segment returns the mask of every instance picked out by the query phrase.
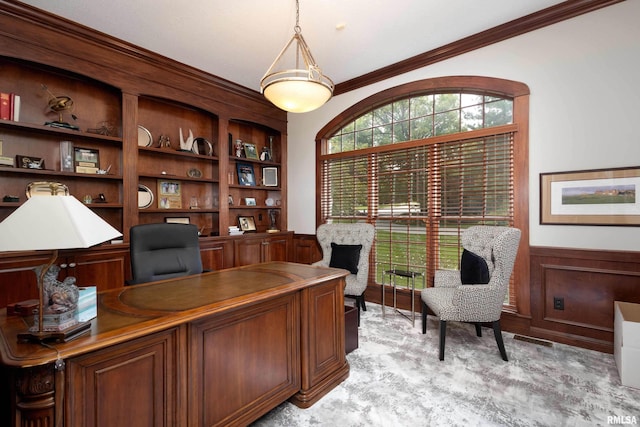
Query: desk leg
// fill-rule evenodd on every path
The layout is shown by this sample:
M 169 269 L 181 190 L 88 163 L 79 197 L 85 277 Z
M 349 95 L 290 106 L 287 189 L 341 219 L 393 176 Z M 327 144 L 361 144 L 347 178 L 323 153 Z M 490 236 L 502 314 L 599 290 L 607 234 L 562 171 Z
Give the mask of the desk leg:
M 11 369 L 10 378 L 11 378 L 12 400 L 14 407 L 14 416 L 12 422 L 14 426 L 58 426 L 61 424 L 56 423 L 56 413 L 55 370 L 53 364 L 21 369 Z

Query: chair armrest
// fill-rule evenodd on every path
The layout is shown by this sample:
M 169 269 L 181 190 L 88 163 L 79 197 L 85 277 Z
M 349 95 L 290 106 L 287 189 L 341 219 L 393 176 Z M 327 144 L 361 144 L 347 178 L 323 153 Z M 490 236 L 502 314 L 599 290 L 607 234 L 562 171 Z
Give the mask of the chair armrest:
M 434 287 L 456 287 L 461 286 L 460 271 L 458 270 L 436 270 L 434 278 Z

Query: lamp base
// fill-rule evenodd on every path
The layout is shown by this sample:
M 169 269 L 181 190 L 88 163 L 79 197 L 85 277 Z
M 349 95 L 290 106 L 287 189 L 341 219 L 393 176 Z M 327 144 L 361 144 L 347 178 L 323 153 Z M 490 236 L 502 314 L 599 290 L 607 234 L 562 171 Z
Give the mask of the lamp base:
M 70 341 L 89 332 L 90 332 L 91 322 L 82 322 L 60 331 L 47 331 L 37 332 L 39 331 L 19 333 L 17 337 L 19 342 L 43 342 L 47 341 L 64 342 Z

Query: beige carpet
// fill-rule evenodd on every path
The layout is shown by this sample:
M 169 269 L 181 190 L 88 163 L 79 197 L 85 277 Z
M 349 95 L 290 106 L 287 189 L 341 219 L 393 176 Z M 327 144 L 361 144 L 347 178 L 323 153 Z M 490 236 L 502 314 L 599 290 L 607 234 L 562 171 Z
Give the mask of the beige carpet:
M 472 325 L 452 323 L 448 325 L 445 361 L 438 361 L 438 344 L 437 319 L 429 317 L 427 335 L 421 335 L 419 316 L 414 327 L 404 318 L 387 309 L 385 319 L 381 315 L 381 306 L 367 303 L 368 311 L 362 313 L 359 348 L 347 356 L 351 368 L 349 378 L 309 409 L 300 409 L 288 402 L 281 405 L 256 422 L 255 426 L 568 426 L 604 426 L 623 420 L 640 422 L 640 390 L 621 386 L 613 355 L 557 344 L 547 346 L 513 338 L 514 334 L 504 333 L 505 346 L 510 360 L 505 362 L 501 360 L 491 329 L 483 328 L 483 338 L 478 338 Z

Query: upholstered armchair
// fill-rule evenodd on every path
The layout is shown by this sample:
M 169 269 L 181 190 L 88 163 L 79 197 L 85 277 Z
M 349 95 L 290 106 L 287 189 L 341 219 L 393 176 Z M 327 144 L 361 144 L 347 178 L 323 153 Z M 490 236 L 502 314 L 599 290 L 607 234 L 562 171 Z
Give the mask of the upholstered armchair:
M 440 320 L 439 359 L 444 360 L 446 325 L 448 321 L 470 322 L 475 324 L 476 334 L 481 337 L 481 323 L 491 323 L 499 350 L 503 360 L 508 361 L 502 337 L 500 318 L 517 252 L 521 234 L 520 230 L 514 228 L 498 226 L 473 226 L 462 232 L 462 242 L 463 252 L 459 270 L 439 270 L 435 272 L 434 286 L 426 288 L 421 292 L 422 308 L 422 333 L 426 334 L 427 306 Z
M 316 236 L 323 253 L 323 259 L 313 264 L 318 266 L 345 268 L 351 272 L 346 278 L 345 295 L 355 298 L 358 311 L 358 323 L 360 319 L 360 309 L 366 311 L 364 295 L 367 285 L 369 270 L 369 256 L 375 237 L 375 230 L 373 225 L 366 223 L 337 223 L 319 225 Z
M 130 255 L 133 280 L 126 282 L 130 285 L 202 273 L 203 269 L 199 245 L 198 228 L 192 224 L 154 223 L 156 224 L 143 224 L 130 227 Z

